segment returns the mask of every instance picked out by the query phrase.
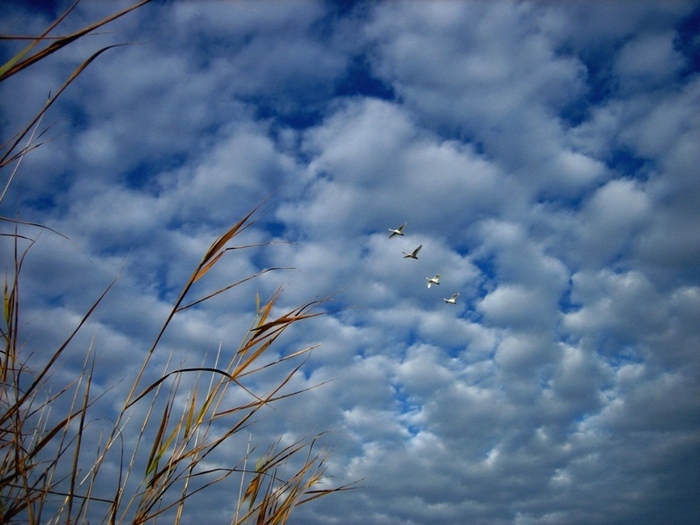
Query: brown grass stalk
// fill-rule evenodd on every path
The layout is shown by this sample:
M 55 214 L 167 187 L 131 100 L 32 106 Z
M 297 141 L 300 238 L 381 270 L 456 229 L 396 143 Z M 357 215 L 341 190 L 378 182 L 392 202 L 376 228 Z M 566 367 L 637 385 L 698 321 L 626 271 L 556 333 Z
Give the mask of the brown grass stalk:
M 324 301 L 311 301 L 278 315 L 273 314 L 283 291 L 280 287 L 262 306 L 257 296 L 252 322 L 239 346 L 225 365 L 221 346 L 214 366 L 174 367 L 170 355 L 164 369 L 157 375 L 151 362 L 167 329 L 181 316 L 221 293 L 232 293 L 240 285 L 263 274 L 285 268 L 266 268 L 195 299 L 189 297 L 194 283 L 202 281 L 238 249 L 272 244 L 230 246 L 252 224 L 261 202 L 214 241 L 194 269 L 149 348 L 144 353 L 144 359 L 110 425 L 105 425 L 93 411 L 100 398 L 92 394 L 100 364 L 91 346 L 86 349 L 82 368 L 75 379 L 61 385 L 58 378 L 68 352 L 75 351 L 76 337 L 89 324 L 114 282 L 106 287 L 63 341 L 58 341 L 52 351 L 33 352 L 20 330 L 23 323 L 21 288 L 23 263 L 40 237 L 25 234 L 24 230 L 48 231 L 66 237 L 45 226 L 15 218 L 0 217 L 1 222 L 12 224 L 13 232 L 0 234 L 0 241 L 12 242 L 13 261 L 4 276 L 0 371 L 0 523 L 73 523 L 100 520 L 106 523 L 148 523 L 158 518 L 180 524 L 193 497 L 240 475 L 240 497 L 231 517 L 234 523 L 284 524 L 296 506 L 351 487 L 322 487 L 327 453 L 314 451 L 320 435 L 302 439 L 283 447 L 276 440 L 256 462 L 252 456 L 266 444 L 256 441 L 255 423 L 261 411 L 320 385 L 289 391 L 290 383 L 315 345 L 269 358 L 270 351 L 289 327 L 324 314 L 313 310 Z M 75 10 L 78 0 L 39 36 L 0 36 L 5 39 L 31 40 L 27 46 L 0 68 L 0 82 L 30 67 L 34 67 L 50 55 L 151 1 L 144 0 L 66 36 L 49 35 Z M 0 196 L 2 202 L 24 156 L 41 146 L 41 121 L 47 110 L 83 72 L 88 65 L 117 44 L 101 48 L 77 66 L 29 123 L 0 147 L 0 170 L 15 165 Z M 248 447 L 225 464 L 215 458 L 217 451 L 241 436 L 244 431 L 249 437 Z M 277 379 L 266 387 L 256 378 L 278 369 Z M 245 401 L 233 401 L 232 389 L 248 397 Z M 116 478 L 104 471 L 107 465 L 119 467 Z

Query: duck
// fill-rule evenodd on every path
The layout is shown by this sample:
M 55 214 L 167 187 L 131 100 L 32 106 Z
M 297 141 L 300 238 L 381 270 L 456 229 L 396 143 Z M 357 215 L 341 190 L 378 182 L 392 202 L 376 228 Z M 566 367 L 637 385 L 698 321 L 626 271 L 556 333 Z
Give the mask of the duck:
M 426 277 L 427 283 L 427 287 L 430 288 L 433 284 L 438 285 L 440 284 L 440 274 L 436 274 L 434 277 L 430 278 Z
M 445 298 L 443 298 L 444 301 L 449 304 L 456 304 L 457 300 L 457 297 L 461 294 L 457 293 L 454 293 L 449 299 Z
M 390 228 L 388 229 L 391 233 L 389 237 L 390 238 L 391 238 L 398 235 L 398 236 L 402 236 L 404 235 L 403 230 L 407 223 L 402 224 L 402 225 L 395 229 Z
M 414 251 L 410 253 L 402 252 L 405 258 L 419 259 L 418 258 L 417 256 L 422 247 L 421 243 Z

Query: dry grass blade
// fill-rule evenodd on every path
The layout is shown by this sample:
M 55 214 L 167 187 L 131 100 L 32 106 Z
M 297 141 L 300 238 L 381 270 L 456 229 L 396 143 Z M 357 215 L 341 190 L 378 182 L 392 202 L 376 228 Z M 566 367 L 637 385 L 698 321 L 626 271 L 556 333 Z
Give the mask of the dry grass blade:
M 101 49 L 95 53 L 81 64 L 74 71 L 59 89 L 56 94 L 49 98 L 45 105 L 30 123 L 18 134 L 5 153 L 0 159 L 0 169 L 18 157 L 16 156 L 11 156 L 12 152 L 16 149 L 18 145 L 34 126 L 48 109 L 71 83 L 79 76 L 86 67 L 103 53 L 110 49 L 126 45 L 127 44 L 115 44 Z
M 294 359 L 308 353 L 312 351 L 320 346 L 320 344 L 315 344 L 292 353 L 281 357 L 277 360 L 269 363 L 264 364 L 256 368 L 241 373 L 237 375 L 237 380 L 241 379 L 249 375 L 254 374 L 260 371 L 277 365 L 282 362 Z M 329 380 L 319 384 L 324 384 L 332 380 Z
M 193 283 L 197 281 L 202 277 L 218 262 L 220 258 L 224 255 L 225 251 L 222 250 L 217 254 L 196 272 L 192 279 Z
M 274 267 L 272 268 L 267 268 L 224 287 L 217 290 L 197 300 L 180 307 L 176 310 L 179 312 L 203 302 L 242 284 L 268 272 L 280 270 L 289 270 L 294 268 L 288 267 Z M 216 262 L 224 252 L 222 252 L 215 259 Z
M 163 455 L 165 450 L 171 441 L 172 440 L 172 436 L 163 444 L 163 438 L 169 421 L 172 408 L 173 399 L 170 399 L 168 404 L 163 411 L 161 422 L 156 435 L 153 441 L 153 446 L 147 463 L 146 474 L 147 476 L 156 470 L 158 463 Z M 155 477 L 150 483 L 155 484 Z
M 142 392 L 127 404 L 126 409 L 130 408 L 140 400 L 157 388 L 170 377 L 179 374 L 187 372 L 200 372 L 204 371 L 222 375 L 229 379 L 233 380 L 234 378 L 225 371 L 210 367 L 195 367 L 193 368 L 183 368 L 169 372 L 161 377 L 159 379 L 152 383 Z
M 26 400 L 32 396 L 36 388 L 41 382 L 44 377 L 52 368 L 60 356 L 78 333 L 97 307 L 107 294 L 116 281 L 112 281 L 82 318 L 76 327 L 69 336 L 53 354 L 43 368 L 37 375 L 16 404 L 0 416 L 0 426 L 4 425 L 8 418 L 13 416 L 16 411 L 24 404 Z
M 258 319 L 257 326 L 265 324 L 273 308 L 280 296 L 282 292 L 282 288 L 280 286 L 275 292 L 267 303 L 261 308 L 257 306 L 258 315 Z
M 77 435 L 77 441 L 74 447 L 73 463 L 70 478 L 69 492 L 66 496 L 67 515 L 71 516 L 76 493 L 76 485 L 78 480 L 79 468 L 79 460 L 82 449 L 82 444 L 86 415 L 90 399 L 90 391 L 94 374 L 94 367 L 95 363 L 93 358 L 87 378 L 86 390 L 83 398 L 83 402 L 80 411 L 80 418 Z M 86 359 L 90 357 L 90 352 L 87 353 Z M 76 395 L 79 390 L 80 389 L 76 389 Z
M 59 38 L 46 48 L 20 61 L 21 56 L 13 57 L 10 61 L 13 65 L 6 68 L 7 64 L 0 69 L 0 82 L 52 54 L 60 49 L 99 28 L 150 2 L 152 0 L 142 0 L 142 1 L 86 27 L 70 35 Z M 75 7 L 80 1 L 76 0 L 76 2 L 60 17 L 39 37 L 27 48 L 20 55 L 25 55 L 41 41 L 45 39 L 46 35 L 58 25 Z
M 206 256 L 195 274 L 192 278 L 192 282 L 195 282 L 205 275 L 227 251 L 255 247 L 267 246 L 274 243 L 270 242 L 266 242 L 262 243 L 258 243 L 249 245 L 244 245 L 222 249 L 211 258 L 208 261 Z M 221 238 L 214 242 L 215 245 L 220 242 Z M 246 227 L 246 228 L 252 225 L 250 222 Z M 240 229 L 235 233 L 240 233 L 241 229 Z M 210 251 L 212 250 L 214 245 L 211 246 Z M 226 242 L 232 238 L 232 235 Z M 251 214 L 255 212 L 254 209 Z M 235 228 L 237 225 L 232 228 Z
M 148 352 L 148 354 L 135 378 L 132 388 L 127 397 L 125 406 L 129 406 L 134 398 L 134 394 L 150 360 L 150 357 L 158 346 L 167 328 L 170 324 L 176 313 L 190 306 L 181 307 L 182 303 L 196 280 L 202 277 L 206 272 L 203 268 L 211 269 L 212 265 L 212 260 L 218 261 L 221 257 L 220 253 L 226 244 L 237 234 L 252 225 L 249 220 L 265 201 L 263 201 L 255 207 L 232 227 L 228 230 L 215 241 L 214 241 L 197 267 L 189 279 L 185 284 L 179 296 L 165 321 L 162 325 Z
M 253 328 L 253 331 L 258 332 L 258 335 L 268 331 L 277 326 L 282 325 L 288 325 L 301 320 L 316 317 L 320 315 L 325 315 L 322 313 L 315 313 L 311 314 L 286 315 L 260 326 Z
M 4 79 L 4 75 L 11 76 L 7 73 L 25 56 L 41 42 L 42 42 L 53 29 L 59 25 L 78 4 L 80 0 L 76 0 L 76 2 L 65 11 L 63 15 L 59 16 L 40 36 L 35 38 L 25 37 L 0 36 L 3 39 L 21 39 L 23 40 L 28 38 L 32 40 L 30 44 L 0 67 L 0 80 Z
M 15 176 L 18 171 L 22 161 L 25 155 L 42 144 L 34 144 L 36 134 L 39 128 L 43 115 L 42 116 L 35 125 L 33 130 L 27 141 L 27 144 L 23 150 L 19 152 L 17 158 L 18 162 L 16 163 L 12 172 L 7 180 L 0 196 L 0 203 L 3 201 L 14 180 Z M 42 131 L 39 136 L 43 135 Z
M 252 225 L 253 224 L 248 222 L 250 218 L 260 207 L 262 203 L 256 205 L 253 209 L 213 243 L 205 255 L 195 276 L 197 278 L 201 277 L 201 271 L 203 267 L 212 267 L 208 263 L 234 236 L 244 229 Z
M 71 241 L 68 237 L 58 231 L 47 226 L 38 223 L 27 221 L 23 221 L 18 219 L 14 219 L 0 216 L 0 221 L 13 223 L 17 225 L 21 225 L 34 227 L 48 231 L 59 236 L 68 241 Z M 20 235 L 17 232 L 7 235 L 18 239 L 33 240 L 33 239 Z
M 251 340 L 251 344 L 255 344 L 265 337 L 269 337 L 290 325 L 298 321 L 324 315 L 323 313 L 303 313 L 320 304 L 323 301 L 317 300 L 308 302 L 291 310 L 285 314 L 271 321 L 267 321 L 269 314 L 281 291 L 280 289 L 273 297 L 273 299 L 264 306 L 257 325 L 250 330 L 255 334 Z
M 341 487 L 325 489 L 313 489 L 323 478 L 326 469 L 325 464 L 328 454 L 313 454 L 313 448 L 320 434 L 308 442 L 300 440 L 275 452 L 277 444 L 272 446 L 268 452 L 256 464 L 253 477 L 250 481 L 243 497 L 243 502 L 247 504 L 247 513 L 239 519 L 234 520 L 236 524 L 248 523 L 252 517 L 256 523 L 269 525 L 286 523 L 293 509 L 299 505 L 331 493 L 352 489 L 349 485 Z M 280 477 L 280 472 L 291 459 L 304 449 L 308 450 L 307 455 L 301 466 L 292 475 L 285 479 Z

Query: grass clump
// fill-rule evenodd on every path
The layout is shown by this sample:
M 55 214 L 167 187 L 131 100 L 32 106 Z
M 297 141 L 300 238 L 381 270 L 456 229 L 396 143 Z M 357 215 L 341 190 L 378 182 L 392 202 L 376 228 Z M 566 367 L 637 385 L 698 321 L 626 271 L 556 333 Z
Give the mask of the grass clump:
M 301 349 L 291 354 L 271 357 L 270 349 L 288 327 L 322 314 L 313 310 L 320 301 L 312 301 L 274 316 L 281 293 L 280 289 L 261 305 L 258 297 L 250 329 L 230 359 L 219 353 L 213 366 L 169 367 L 153 381 L 153 357 L 161 345 L 162 337 L 176 316 L 187 315 L 188 309 L 275 268 L 269 268 L 198 298 L 191 298 L 194 283 L 204 279 L 233 247 L 232 243 L 253 221 L 257 206 L 212 243 L 183 287 L 140 366 L 107 425 L 94 412 L 105 394 L 96 380 L 100 367 L 91 346 L 86 349 L 81 371 L 72 379 L 60 384 L 61 359 L 110 290 L 113 283 L 98 296 L 66 338 L 49 351 L 33 353 L 23 340 L 21 299 L 22 267 L 40 235 L 25 235 L 23 231 L 53 231 L 44 226 L 25 222 L 16 217 L 0 217 L 11 228 L 0 239 L 13 253 L 4 277 L 0 372 L 0 523 L 75 523 L 93 521 L 108 523 L 149 523 L 160 519 L 179 524 L 198 495 L 229 479 L 237 486 L 230 523 L 284 524 L 296 506 L 349 487 L 329 488 L 325 483 L 327 452 L 317 450 L 318 435 L 284 444 L 281 439 L 268 445 L 256 442 L 254 422 L 260 411 L 280 400 L 303 392 L 285 390 L 313 347 Z M 68 36 L 48 36 L 76 6 L 77 1 L 40 36 L 14 37 L 30 43 L 0 68 L 0 82 L 36 64 L 49 55 L 151 1 L 144 0 Z M 92 61 L 114 45 L 99 50 L 79 65 L 33 119 L 0 149 L 0 170 L 9 173 L 0 196 L 2 202 L 24 156 L 41 145 L 39 128 L 43 114 Z M 255 393 L 255 377 L 279 369 L 279 376 L 263 394 Z M 220 461 L 225 449 L 228 462 Z

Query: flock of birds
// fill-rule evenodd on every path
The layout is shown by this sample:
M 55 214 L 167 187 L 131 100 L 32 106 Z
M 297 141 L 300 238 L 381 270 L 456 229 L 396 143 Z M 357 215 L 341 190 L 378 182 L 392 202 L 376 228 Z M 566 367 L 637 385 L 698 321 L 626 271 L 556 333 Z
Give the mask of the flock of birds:
M 403 230 L 407 224 L 406 222 L 397 228 L 389 228 L 390 233 L 389 237 L 390 239 L 395 236 L 404 236 Z M 429 289 L 433 285 L 440 285 L 440 274 L 437 274 L 433 277 L 426 277 L 427 282 L 427 286 Z M 402 252 L 404 258 L 418 259 L 418 254 L 422 248 L 422 244 L 410 253 Z M 455 293 L 449 298 L 443 298 L 444 301 L 449 304 L 456 304 L 459 293 Z

